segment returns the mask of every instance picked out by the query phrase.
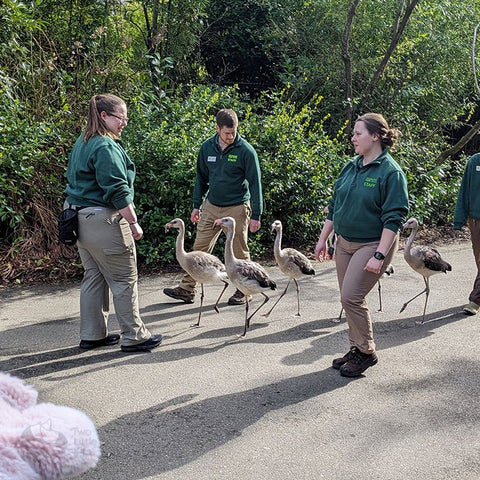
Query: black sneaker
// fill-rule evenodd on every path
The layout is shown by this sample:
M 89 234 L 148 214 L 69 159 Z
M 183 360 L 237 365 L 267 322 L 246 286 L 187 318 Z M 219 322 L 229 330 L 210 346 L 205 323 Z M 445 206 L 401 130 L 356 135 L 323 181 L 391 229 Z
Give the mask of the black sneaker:
M 160 345 L 162 341 L 163 337 L 159 334 L 160 335 L 153 335 L 147 340 L 141 343 L 127 346 L 123 345 L 121 347 L 122 352 L 139 352 L 148 351 Z
M 354 355 L 357 350 L 358 349 L 354 346 L 353 345 L 350 349 L 343 357 L 337 358 L 332 361 L 332 367 L 336 369 L 341 369 L 339 368 L 350 360 L 353 359 Z
M 87 350 L 96 348 L 104 346 L 108 346 L 116 344 L 119 342 L 120 336 L 119 334 L 111 334 L 106 337 L 102 339 L 98 340 L 81 340 L 79 347 Z
M 357 349 L 356 350 L 352 358 L 340 367 L 340 375 L 347 377 L 355 377 L 359 376 L 368 368 L 374 365 L 378 362 L 378 358 L 376 353 L 366 354 Z
M 189 303 L 189 304 L 194 302 L 195 294 L 180 287 L 176 287 L 174 288 L 165 288 L 163 291 L 164 294 L 170 297 L 175 299 L 184 301 L 185 303 Z

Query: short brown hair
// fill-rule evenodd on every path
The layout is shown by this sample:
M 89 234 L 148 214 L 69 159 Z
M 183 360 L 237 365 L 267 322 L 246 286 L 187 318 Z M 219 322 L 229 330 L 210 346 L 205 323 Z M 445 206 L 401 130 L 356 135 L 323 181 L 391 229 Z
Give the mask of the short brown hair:
M 216 122 L 219 128 L 227 127 L 228 128 L 238 128 L 238 118 L 236 112 L 231 109 L 222 109 L 217 112 L 216 117 Z

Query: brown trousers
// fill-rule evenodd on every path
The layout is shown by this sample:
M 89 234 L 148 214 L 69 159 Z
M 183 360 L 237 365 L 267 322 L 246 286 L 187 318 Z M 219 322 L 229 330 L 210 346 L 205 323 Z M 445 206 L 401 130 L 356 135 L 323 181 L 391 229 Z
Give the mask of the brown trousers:
M 367 295 L 382 275 L 392 259 L 398 247 L 398 236 L 386 256 L 380 274 L 375 274 L 364 269 L 365 266 L 377 249 L 379 241 L 365 243 L 349 242 L 339 235 L 336 243 L 335 260 L 342 305 L 345 311 L 349 329 L 349 336 L 350 346 L 355 346 L 362 352 L 368 354 L 375 352 L 375 345 L 371 318 L 366 299 Z

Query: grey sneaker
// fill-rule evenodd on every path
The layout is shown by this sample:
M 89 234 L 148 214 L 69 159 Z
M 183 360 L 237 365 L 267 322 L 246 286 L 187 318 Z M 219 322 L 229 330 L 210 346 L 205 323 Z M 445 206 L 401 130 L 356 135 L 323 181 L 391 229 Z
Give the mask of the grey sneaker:
M 168 296 L 175 299 L 180 300 L 184 302 L 189 304 L 194 302 L 195 294 L 180 287 L 177 287 L 173 288 L 167 288 L 163 289 L 163 293 Z
M 463 308 L 463 312 L 468 315 L 476 315 L 478 312 L 480 308 L 480 306 L 474 302 L 470 301 L 468 305 L 467 305 Z
M 246 303 L 246 297 L 241 291 L 237 289 L 235 293 L 229 298 L 228 303 L 230 305 L 242 305 Z M 251 297 L 252 296 L 248 296 L 249 301 Z

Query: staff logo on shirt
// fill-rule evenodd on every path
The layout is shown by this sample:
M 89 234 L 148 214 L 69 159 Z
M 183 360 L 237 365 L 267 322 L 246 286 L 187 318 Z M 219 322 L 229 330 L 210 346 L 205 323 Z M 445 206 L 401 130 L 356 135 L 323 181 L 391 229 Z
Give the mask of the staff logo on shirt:
M 367 177 L 366 177 L 364 181 L 363 186 L 370 188 L 374 188 L 375 187 L 377 182 L 377 178 Z
M 208 156 L 207 158 L 207 162 L 216 162 L 216 156 Z
M 236 162 L 238 158 L 238 156 L 237 155 L 229 154 L 227 158 L 227 161 L 230 162 Z
M 480 171 L 480 165 L 477 165 L 476 167 L 476 171 Z

